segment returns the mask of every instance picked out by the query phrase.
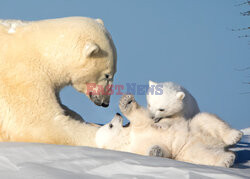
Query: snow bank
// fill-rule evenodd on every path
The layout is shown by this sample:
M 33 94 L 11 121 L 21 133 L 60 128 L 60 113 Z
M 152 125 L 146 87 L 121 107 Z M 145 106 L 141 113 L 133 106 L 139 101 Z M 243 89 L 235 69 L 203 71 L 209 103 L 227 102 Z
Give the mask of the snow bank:
M 241 130 L 244 134 L 245 135 L 250 135 L 250 128 L 245 128 L 247 129 L 243 129 Z
M 145 179 L 150 178 L 218 178 L 250 178 L 250 135 L 246 135 L 242 141 L 233 149 L 237 155 L 237 159 L 234 168 L 228 168 L 205 166 L 176 161 L 169 159 L 141 156 L 128 153 L 83 147 L 64 146 L 43 144 L 21 143 L 0 143 L 0 178 L 9 178 L 40 179 L 57 178 L 64 179 L 87 178 L 141 178 Z

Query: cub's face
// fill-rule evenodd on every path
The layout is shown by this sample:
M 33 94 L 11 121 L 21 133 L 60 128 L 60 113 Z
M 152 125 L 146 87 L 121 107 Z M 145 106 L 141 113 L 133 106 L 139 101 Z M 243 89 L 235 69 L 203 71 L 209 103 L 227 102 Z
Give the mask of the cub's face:
M 116 141 L 116 140 L 120 140 L 118 138 L 120 134 L 123 127 L 122 122 L 123 124 L 123 119 L 120 114 L 117 113 L 111 121 L 107 124 L 103 126 L 99 129 L 98 130 L 96 134 L 96 143 L 97 147 L 102 148 L 112 148 L 112 147 Z
M 185 96 L 186 95 L 182 92 L 179 92 L 175 90 L 175 89 L 168 85 L 164 85 L 162 82 L 161 84 L 163 84 L 163 89 L 162 87 L 163 92 L 161 95 L 157 95 L 149 93 L 147 95 L 147 105 L 148 109 L 150 112 L 151 116 L 153 119 L 170 117 L 181 112 L 183 109 L 183 100 Z M 149 86 L 155 85 L 159 85 L 160 83 L 156 83 L 151 81 L 149 82 Z

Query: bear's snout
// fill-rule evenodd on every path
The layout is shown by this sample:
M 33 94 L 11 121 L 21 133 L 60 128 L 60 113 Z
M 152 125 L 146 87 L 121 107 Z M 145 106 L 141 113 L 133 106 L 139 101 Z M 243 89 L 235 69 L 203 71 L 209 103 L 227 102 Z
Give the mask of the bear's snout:
M 109 98 L 108 96 L 108 100 L 106 96 L 102 95 L 92 95 L 92 93 L 90 93 L 89 96 L 91 101 L 95 103 L 97 106 L 108 107 L 109 105 Z
M 109 105 L 109 103 L 102 103 L 101 106 L 104 107 L 108 107 Z

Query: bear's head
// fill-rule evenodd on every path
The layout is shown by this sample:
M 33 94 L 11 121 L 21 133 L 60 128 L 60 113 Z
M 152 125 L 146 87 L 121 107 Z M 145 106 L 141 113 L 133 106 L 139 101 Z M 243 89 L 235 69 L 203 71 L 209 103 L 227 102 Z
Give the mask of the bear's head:
M 76 66 L 77 70 L 77 73 L 72 74 L 71 80 L 72 84 L 77 90 L 86 94 L 90 99 L 92 101 L 97 105 L 105 107 L 109 106 L 110 96 L 109 91 L 111 87 L 116 69 L 116 59 L 117 61 L 116 50 L 114 44 L 110 35 L 104 26 L 102 21 L 100 19 L 96 19 L 91 31 L 91 35 L 87 37 L 80 37 L 84 39 L 82 43 L 82 55 L 80 59 L 83 63 L 81 65 L 83 66 Z
M 119 137 L 123 127 L 123 119 L 122 117 L 118 112 L 111 121 L 112 122 L 110 122 L 99 128 L 96 134 L 96 143 L 97 147 L 102 148 L 110 148 L 116 144 L 114 143 L 119 143 L 116 141 L 121 139 Z
M 63 18 L 41 21 L 38 27 L 32 25 L 36 28 L 35 33 L 36 34 L 29 38 L 38 40 L 40 54 L 49 61 L 50 77 L 54 82 L 57 88 L 61 88 L 67 85 L 72 85 L 77 90 L 85 94 L 92 101 L 99 106 L 108 107 L 110 98 L 109 90 L 112 84 L 116 68 L 117 58 L 115 46 L 109 33 L 105 28 L 102 20 L 82 17 L 70 17 L 68 18 Z
M 154 89 L 157 85 L 161 85 L 163 93 L 158 95 L 157 94 L 153 94 L 149 92 L 147 94 L 147 101 L 148 109 L 151 113 L 151 117 L 155 119 L 161 118 L 172 117 L 176 115 L 178 115 L 183 111 L 184 105 L 185 93 L 180 86 L 172 82 L 158 83 L 150 81 L 149 82 L 149 86 Z

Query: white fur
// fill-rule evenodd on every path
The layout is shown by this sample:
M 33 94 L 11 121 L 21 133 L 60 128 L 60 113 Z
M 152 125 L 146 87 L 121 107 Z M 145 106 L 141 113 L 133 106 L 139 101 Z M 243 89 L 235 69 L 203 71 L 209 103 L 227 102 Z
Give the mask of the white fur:
M 0 119 L 0 141 L 36 142 L 72 145 L 80 145 L 95 146 L 95 134 L 99 127 L 95 125 L 80 122 L 81 118 L 78 114 L 61 104 L 59 97 L 59 92 L 65 85 L 72 85 L 75 89 L 89 97 L 95 104 L 100 105 L 109 103 L 110 96 L 106 95 L 101 95 L 91 96 L 87 91 L 87 83 L 94 83 L 105 87 L 111 83 L 116 70 L 116 51 L 112 40 L 108 32 L 102 24 L 94 19 L 81 17 L 69 17 L 56 19 L 28 22 L 24 22 L 16 20 L 0 20 L 0 37 L 1 41 L 0 52 L 0 104 L 1 108 Z M 107 73 L 111 79 L 104 78 Z
M 197 115 L 191 120 L 187 120 L 183 117 L 169 118 L 165 118 L 160 121 L 160 124 L 156 124 L 151 120 L 147 110 L 138 105 L 134 100 L 131 104 L 130 102 L 131 107 L 129 107 L 125 111 L 121 104 L 125 98 L 123 97 L 120 103 L 120 108 L 124 115 L 129 119 L 131 123 L 129 127 L 123 128 L 121 122 L 116 122 L 116 123 L 111 130 L 107 128 L 108 124 L 100 128 L 97 134 L 102 137 L 96 137 L 96 143 L 103 142 L 103 144 L 96 146 L 103 148 L 131 152 L 143 155 L 148 155 L 151 147 L 157 145 L 161 148 L 165 157 L 192 163 L 228 167 L 232 166 L 235 158 L 234 153 L 225 150 L 226 146 L 233 144 L 240 140 L 242 134 L 241 132 L 231 128 L 223 121 L 215 115 L 207 113 L 201 113 Z M 111 123 L 118 119 L 116 116 Z
M 103 126 L 97 131 L 95 139 L 97 148 L 101 148 L 115 150 L 124 151 L 128 151 L 128 146 L 130 142 L 129 131 L 130 133 L 130 128 L 123 128 L 122 123 L 123 121 L 121 116 L 116 115 L 109 123 Z
M 164 128 L 169 125 L 168 124 L 169 119 L 188 119 L 191 121 L 190 124 L 192 127 L 192 129 L 202 133 L 208 134 L 213 137 L 213 140 L 218 140 L 223 143 L 227 145 L 232 145 L 239 141 L 242 135 L 238 130 L 231 129 L 229 125 L 228 125 L 217 116 L 212 114 L 206 113 L 199 113 L 199 108 L 197 103 L 194 97 L 183 87 L 175 83 L 171 82 L 158 83 L 149 81 L 149 86 L 162 85 L 163 93 L 162 95 L 153 95 L 149 93 L 147 96 L 148 108 L 151 114 L 156 118 L 161 118 L 168 117 L 162 120 L 158 123 L 154 124 L 159 127 Z M 159 111 L 159 109 L 164 109 L 164 111 Z
M 158 85 L 163 87 L 162 88 L 162 92 L 164 93 L 157 95 L 158 94 L 153 94 L 149 92 L 147 95 L 147 98 L 148 108 L 151 113 L 152 117 L 157 118 L 163 118 L 169 116 L 176 116 L 183 117 L 187 119 L 191 118 L 196 115 L 200 111 L 197 103 L 194 97 L 183 87 L 175 83 L 171 82 L 158 83 L 150 81 L 149 80 L 149 85 L 150 87 L 154 87 Z M 165 111 L 160 111 L 163 110 Z

